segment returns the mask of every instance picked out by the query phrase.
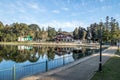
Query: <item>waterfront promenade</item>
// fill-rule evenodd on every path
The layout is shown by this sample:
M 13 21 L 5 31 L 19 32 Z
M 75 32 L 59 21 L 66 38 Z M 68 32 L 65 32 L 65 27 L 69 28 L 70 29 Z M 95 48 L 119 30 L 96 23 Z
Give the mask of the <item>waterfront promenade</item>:
M 23 80 L 90 80 L 92 76 L 93 76 L 98 69 L 99 63 L 99 53 L 95 53 L 97 54 L 94 54 L 90 56 L 86 57 L 74 62 L 62 67 L 52 70 L 49 71 L 44 73 L 38 74 L 31 76 L 20 79 Z M 111 47 L 110 47 L 107 49 L 103 51 L 102 52 L 102 63 L 104 64 L 110 57 L 114 56 L 115 51 L 116 53 L 117 47 L 113 46 Z

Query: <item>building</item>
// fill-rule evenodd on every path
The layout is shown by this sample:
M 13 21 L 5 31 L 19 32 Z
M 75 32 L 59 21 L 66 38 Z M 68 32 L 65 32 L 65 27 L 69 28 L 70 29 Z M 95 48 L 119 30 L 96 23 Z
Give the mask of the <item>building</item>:
M 72 36 L 69 34 L 59 33 L 55 36 L 54 40 L 57 42 L 61 41 L 64 42 L 73 42 L 74 41 Z
M 31 36 L 26 36 L 28 37 L 18 37 L 18 41 L 32 41 L 33 40 Z

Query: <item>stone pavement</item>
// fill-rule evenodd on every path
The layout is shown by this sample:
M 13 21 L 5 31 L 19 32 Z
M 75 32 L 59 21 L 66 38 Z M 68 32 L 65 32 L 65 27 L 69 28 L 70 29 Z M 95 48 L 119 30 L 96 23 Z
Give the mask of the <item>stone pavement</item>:
M 90 80 L 91 78 L 95 73 L 98 69 L 99 65 L 99 52 L 98 54 L 94 54 L 90 56 L 86 57 L 74 62 L 67 65 L 53 70 L 40 74 L 35 75 L 21 79 L 24 80 Z M 103 51 L 102 52 L 102 64 L 103 64 L 112 56 L 114 56 L 115 51 L 116 53 L 117 47 L 109 47 L 109 48 Z

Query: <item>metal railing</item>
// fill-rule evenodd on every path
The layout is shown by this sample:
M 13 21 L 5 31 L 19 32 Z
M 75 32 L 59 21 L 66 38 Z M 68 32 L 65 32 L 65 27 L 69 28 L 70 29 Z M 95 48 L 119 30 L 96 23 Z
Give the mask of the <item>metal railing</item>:
M 52 69 L 59 67 L 74 61 L 73 57 L 71 56 L 73 55 L 68 55 L 70 56 L 64 56 L 60 58 L 52 60 L 47 60 L 43 62 L 40 62 L 36 63 L 23 66 L 18 67 L 14 65 L 13 67 L 8 69 L 0 70 L 0 80 L 19 80 L 24 77 L 27 76 L 28 76 L 39 73 L 45 72 Z
M 74 61 L 73 56 L 74 55 L 68 55 L 70 56 L 65 56 L 52 60 L 47 60 L 43 62 L 39 62 L 23 66 L 18 67 L 14 65 L 13 67 L 8 69 L 0 70 L 0 80 L 18 80 L 26 76 L 28 76 L 39 73 L 46 72 L 49 70 L 62 66 Z M 95 51 L 91 53 L 93 54 L 99 52 L 99 49 L 95 50 L 93 50 Z M 103 48 L 103 50 L 105 49 L 107 48 Z M 89 55 L 90 54 L 86 55 L 89 56 Z M 83 57 L 85 57 L 84 55 Z

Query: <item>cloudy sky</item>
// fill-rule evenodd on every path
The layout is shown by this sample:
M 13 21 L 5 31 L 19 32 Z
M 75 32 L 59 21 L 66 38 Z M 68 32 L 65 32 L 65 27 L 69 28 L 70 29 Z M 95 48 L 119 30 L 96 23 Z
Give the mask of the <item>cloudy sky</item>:
M 41 27 L 48 27 L 48 25 L 57 28 L 55 29 L 61 28 L 66 31 L 73 31 L 74 28 L 80 26 L 87 28 L 86 27 L 90 24 L 96 22 L 98 23 L 100 20 L 101 18 L 104 22 L 105 21 L 105 17 L 108 16 L 116 18 L 119 23 L 120 21 L 120 0 L 0 0 L 0 21 L 1 21 L 5 24 L 11 24 L 15 22 L 22 23 L 32 24 L 33 23 L 37 24 Z

